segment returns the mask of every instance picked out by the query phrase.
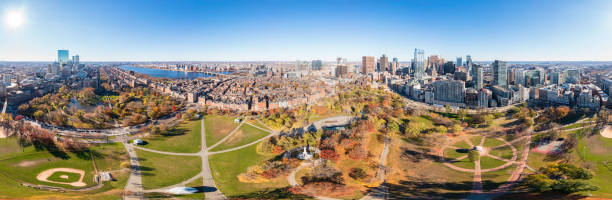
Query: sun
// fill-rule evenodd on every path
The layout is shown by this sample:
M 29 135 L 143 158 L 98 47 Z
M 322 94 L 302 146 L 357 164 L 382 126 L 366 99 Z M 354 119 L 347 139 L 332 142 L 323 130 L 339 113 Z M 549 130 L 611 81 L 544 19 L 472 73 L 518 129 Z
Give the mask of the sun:
M 5 16 L 5 23 L 11 28 L 15 29 L 21 26 L 24 22 L 25 21 L 24 12 L 19 10 L 11 10 L 13 11 L 8 11 Z

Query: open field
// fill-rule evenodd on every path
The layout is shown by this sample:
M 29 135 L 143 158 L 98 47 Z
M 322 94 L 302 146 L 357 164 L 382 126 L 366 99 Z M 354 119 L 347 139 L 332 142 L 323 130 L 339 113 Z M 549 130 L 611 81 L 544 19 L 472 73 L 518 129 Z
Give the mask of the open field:
M 481 169 L 488 169 L 497 167 L 502 165 L 506 163 L 506 162 L 491 158 L 492 157 L 486 156 L 481 156 L 480 159 Z
M 262 183 L 244 183 L 239 181 L 237 177 L 240 173 L 246 172 L 248 167 L 252 166 L 274 157 L 275 156 L 266 156 L 256 153 L 256 149 L 257 145 L 253 145 L 242 149 L 225 153 L 211 155 L 209 158 L 210 165 L 215 182 L 221 192 L 228 197 L 237 197 L 246 198 L 256 196 L 258 196 L 260 191 L 271 191 L 276 189 L 288 187 L 289 185 L 285 177 L 285 176 L 275 179 L 270 182 Z
M 481 141 L 481 138 L 483 137 L 479 136 L 473 136 L 469 138 L 469 139 L 474 146 L 479 146 Z
M 151 149 L 170 152 L 185 153 L 195 153 L 201 151 L 201 120 L 193 120 L 189 121 L 185 121 L 180 123 L 176 126 L 171 128 L 166 132 L 159 135 L 154 135 L 147 138 L 144 140 L 148 143 L 144 147 Z
M 513 156 L 511 147 L 507 146 L 503 146 L 503 147 L 492 149 L 489 150 L 488 154 L 496 156 L 502 158 L 507 159 L 511 159 L 512 157 Z
M 259 129 L 247 124 L 243 124 L 235 134 L 234 134 L 222 143 L 211 150 L 212 151 L 217 151 L 231 148 L 236 147 L 243 145 L 248 144 L 266 136 L 271 133 Z
M 11 137 L 0 142 L 6 142 L 6 145 L 3 144 L 4 152 L 13 152 L 0 156 L 0 189 L 0 198 L 25 198 L 48 199 L 121 199 L 121 192 L 127 180 L 128 175 L 127 171 L 118 171 L 112 172 L 113 178 L 117 181 L 105 182 L 102 188 L 84 192 L 63 192 L 61 193 L 25 187 L 19 183 L 22 182 L 68 188 L 79 188 L 63 184 L 54 184 L 35 180 L 38 173 L 47 169 L 62 167 L 83 169 L 87 172 L 83 180 L 89 185 L 93 185 L 93 163 L 89 154 L 79 154 L 67 153 L 68 158 L 65 160 L 54 156 L 50 153 L 46 151 L 37 151 L 31 146 L 24 148 L 23 153 L 17 144 L 12 144 L 8 141 L 16 142 L 15 138 Z M 120 168 L 119 163 L 127 159 L 125 156 L 125 150 L 121 144 L 110 144 L 90 147 L 92 154 L 99 170 L 115 170 Z M 64 175 L 57 173 L 52 176 L 57 176 Z M 74 178 L 69 175 L 69 180 Z M 16 149 L 7 148 L 11 146 Z
M 193 177 L 201 172 L 201 161 L 200 157 L 194 156 L 179 156 L 159 154 L 136 149 L 135 150 L 140 160 L 143 186 L 146 189 L 155 189 L 173 185 Z
M 486 137 L 483 146 L 491 148 L 492 147 L 494 147 L 500 145 L 505 144 L 505 143 L 495 138 L 490 137 Z
M 485 172 L 481 174 L 482 181 L 483 185 L 483 190 L 488 191 L 498 188 L 500 185 L 505 183 L 508 179 L 514 170 L 516 170 L 516 166 L 515 165 L 511 165 L 511 166 L 505 168 L 497 171 L 489 172 Z
M 590 192 L 593 195 L 599 197 L 612 198 L 612 186 L 611 182 L 612 178 L 612 138 L 606 138 L 598 134 L 588 137 L 584 137 L 579 140 L 576 150 L 573 154 L 577 157 L 575 165 L 585 165 L 590 168 L 594 175 L 590 182 L 601 188 L 597 191 Z
M 473 173 L 469 173 L 459 172 L 449 168 L 438 161 L 438 157 L 430 152 L 423 152 L 429 147 L 415 145 L 401 139 L 393 138 L 391 145 L 388 160 L 388 166 L 390 169 L 387 175 L 390 193 L 390 199 L 459 199 L 464 198 L 471 192 L 473 177 Z
M 234 122 L 235 117 L 228 116 L 212 115 L 205 115 L 204 118 L 205 122 L 206 140 L 207 146 L 211 146 L 215 144 L 227 135 L 240 124 Z

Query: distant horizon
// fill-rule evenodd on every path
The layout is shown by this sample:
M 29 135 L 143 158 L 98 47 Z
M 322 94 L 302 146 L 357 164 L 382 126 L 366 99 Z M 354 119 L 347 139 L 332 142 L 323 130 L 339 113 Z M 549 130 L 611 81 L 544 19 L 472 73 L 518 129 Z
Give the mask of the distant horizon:
M 133 63 L 140 64 L 149 62 L 152 63 L 183 63 L 187 62 L 202 63 L 210 63 L 225 62 L 229 63 L 252 62 L 276 62 L 289 63 L 299 61 L 305 61 L 310 62 L 313 60 L 241 60 L 243 61 L 237 60 L 230 61 L 224 60 L 194 60 L 172 61 L 114 61 L 94 61 L 80 60 L 80 63 Z M 517 60 L 500 60 L 500 61 L 516 63 L 540 63 L 544 62 L 559 63 L 587 62 L 606 63 L 612 63 L 612 60 L 548 60 L 537 60 L 533 61 Z M 57 61 L 42 61 L 38 60 L 28 61 L 14 61 L 0 60 L 0 63 L 54 63 Z M 476 63 L 489 62 L 493 62 L 496 60 L 472 60 Z M 363 62 L 360 60 L 348 60 L 346 61 L 352 63 L 357 62 Z M 327 63 L 332 62 L 337 62 L 334 60 L 323 60 L 321 61 Z M 399 63 L 406 63 L 412 61 L 404 61 L 400 60 Z M 455 60 L 444 59 L 447 61 L 457 62 Z M 319 59 L 313 59 L 316 60 L 321 60 Z

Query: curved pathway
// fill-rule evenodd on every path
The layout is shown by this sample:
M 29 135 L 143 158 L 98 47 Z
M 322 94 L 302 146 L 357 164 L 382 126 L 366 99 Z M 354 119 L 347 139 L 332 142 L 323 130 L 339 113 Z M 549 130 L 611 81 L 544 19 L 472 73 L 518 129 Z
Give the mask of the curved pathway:
M 508 190 L 492 191 L 488 193 L 483 191 L 482 177 L 482 173 L 496 171 L 503 169 L 514 164 L 519 164 L 519 168 L 515 170 L 508 180 L 514 182 L 519 176 L 515 174 L 520 174 L 524 166 L 525 158 L 520 162 L 515 162 L 518 156 L 517 149 L 511 144 L 514 143 L 525 138 L 525 137 L 521 137 L 509 142 L 500 138 L 495 139 L 502 141 L 504 144 L 489 148 L 482 152 L 480 156 L 485 156 L 505 162 L 503 165 L 492 168 L 485 169 L 481 169 L 480 159 L 476 160 L 475 163 L 474 169 L 469 169 L 456 166 L 450 163 L 465 159 L 469 156 L 465 155 L 451 160 L 444 160 L 444 152 L 446 148 L 458 149 L 453 144 L 459 141 L 465 141 L 471 147 L 477 146 L 471 142 L 465 134 L 454 139 L 447 143 L 438 151 L 438 155 L 442 158 L 443 164 L 452 169 L 458 171 L 470 173 L 474 173 L 473 185 L 471 193 L 466 199 L 490 199 L 493 194 L 500 194 L 504 191 Z M 487 151 L 505 146 L 509 146 L 513 153 L 511 159 L 505 159 L 488 153 Z M 478 146 L 484 146 L 484 143 L 487 137 L 486 135 L 482 135 Z M 528 148 L 523 153 L 523 157 L 528 153 Z M 509 185 L 507 189 L 514 185 Z M 530 136 L 526 137 L 530 138 Z

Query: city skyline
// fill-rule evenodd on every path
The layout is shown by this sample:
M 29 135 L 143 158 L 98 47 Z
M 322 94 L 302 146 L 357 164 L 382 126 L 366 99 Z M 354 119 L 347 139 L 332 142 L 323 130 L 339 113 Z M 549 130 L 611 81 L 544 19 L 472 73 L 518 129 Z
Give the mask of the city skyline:
M 151 2 L 133 1 L 126 3 L 116 1 L 96 2 L 83 2 L 66 0 L 57 2 L 35 1 L 4 1 L 0 4 L 3 20 L 0 36 L 3 44 L 0 48 L 0 61 L 52 61 L 56 57 L 50 50 L 66 49 L 85 56 L 82 61 L 273 61 L 314 60 L 332 61 L 339 56 L 354 62 L 361 61 L 362 56 L 373 56 L 377 58 L 385 53 L 390 58 L 398 57 L 401 63 L 412 60 L 414 48 L 423 49 L 426 56 L 437 55 L 448 60 L 472 55 L 474 61 L 611 61 L 612 57 L 608 50 L 612 43 L 607 37 L 612 33 L 612 2 L 595 0 L 578 2 L 568 1 L 510 2 L 469 1 L 465 2 L 443 1 L 428 2 L 416 1 L 388 1 L 378 2 L 356 1 L 332 1 L 328 3 L 294 1 L 281 3 L 277 1 L 234 1 L 230 2 L 212 1 L 183 1 L 179 3 L 160 1 Z

